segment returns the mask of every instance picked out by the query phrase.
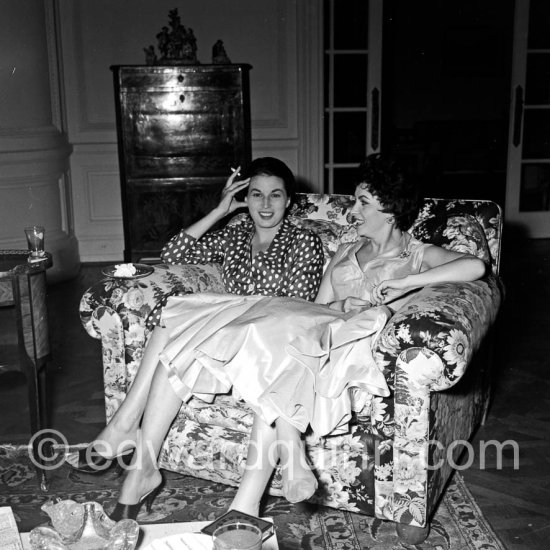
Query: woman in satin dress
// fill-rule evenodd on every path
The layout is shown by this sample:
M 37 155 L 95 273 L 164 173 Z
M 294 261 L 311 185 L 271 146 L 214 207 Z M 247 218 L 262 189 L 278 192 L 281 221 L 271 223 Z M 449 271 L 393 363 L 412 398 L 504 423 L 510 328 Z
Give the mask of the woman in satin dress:
M 247 374 L 268 358 L 273 362 L 253 378 L 252 390 L 250 373 L 247 387 L 235 376 L 233 389 L 246 388 L 245 400 L 256 412 L 243 476 L 236 495 L 230 507 L 257 516 L 262 496 L 277 463 L 281 466 L 283 495 L 292 503 L 312 497 L 317 487 L 317 481 L 305 458 L 302 435 L 308 426 L 319 436 L 347 433 L 353 410 L 361 410 L 368 395 L 389 396 L 388 386 L 372 355 L 372 343 L 387 321 L 410 297 L 410 293 L 429 284 L 477 280 L 486 273 L 486 263 L 472 255 L 454 252 L 419 241 L 406 232 L 419 214 L 417 192 L 393 161 L 372 155 L 359 166 L 354 206 L 351 212 L 359 238 L 357 242 L 341 245 L 326 270 L 314 304 L 296 304 L 296 300 L 282 299 L 275 304 L 266 304 L 265 315 L 261 303 L 251 310 L 254 314 L 229 323 L 211 339 L 198 345 L 194 353 L 212 372 L 232 370 L 237 373 L 248 362 Z M 222 357 L 211 346 L 214 342 L 225 350 Z M 172 374 L 176 365 L 165 358 L 165 363 Z M 250 345 L 250 334 L 255 341 Z
M 485 274 L 485 264 L 475 257 L 419 242 L 406 232 L 418 214 L 417 192 L 405 179 L 395 163 L 371 156 L 360 166 L 352 215 L 357 226 L 358 241 L 340 246 L 325 273 L 315 304 L 299 298 L 256 296 L 219 298 L 208 294 L 186 296 L 167 306 L 163 312 L 163 320 L 171 335 L 160 356 L 160 363 L 154 374 L 133 461 L 138 467 L 129 469 L 121 490 L 115 518 L 135 517 L 142 502 L 155 493 L 162 480 L 157 464 L 157 457 L 169 427 L 182 402 L 193 395 L 204 398 L 230 390 L 249 404 L 255 413 L 245 471 L 231 508 L 258 516 L 260 500 L 277 461 L 281 466 L 283 495 L 292 503 L 309 498 L 317 488 L 317 482 L 305 459 L 302 434 L 309 425 L 319 435 L 345 432 L 356 401 L 362 394 L 389 395 L 387 385 L 371 354 L 372 342 L 396 308 L 406 301 L 411 291 L 432 283 L 476 280 Z

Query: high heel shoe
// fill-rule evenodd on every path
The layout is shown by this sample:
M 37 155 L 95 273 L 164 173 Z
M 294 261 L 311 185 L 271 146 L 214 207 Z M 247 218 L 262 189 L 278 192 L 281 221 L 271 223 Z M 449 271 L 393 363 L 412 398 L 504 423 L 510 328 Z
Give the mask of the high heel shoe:
M 286 457 L 286 464 L 282 464 L 281 471 L 282 487 L 283 496 L 291 503 L 297 503 L 308 499 L 312 497 L 318 488 L 318 480 L 307 462 L 304 444 L 300 441 L 292 454 Z M 292 441 L 290 447 L 292 450 Z
M 111 520 L 117 522 L 124 519 L 131 519 L 135 520 L 143 504 L 145 503 L 147 513 L 151 512 L 153 502 L 158 495 L 163 489 L 165 481 L 163 477 L 158 485 L 150 491 L 141 497 L 137 504 L 123 504 L 119 502 L 116 503 L 115 507 L 109 516 Z
M 293 503 L 301 502 L 310 498 L 313 496 L 318 487 L 318 483 L 312 472 L 311 474 L 311 478 L 295 478 L 291 480 L 283 478 L 282 491 L 284 496 L 288 502 Z
M 112 457 L 108 458 L 101 455 L 95 450 L 93 445 L 79 450 L 74 457 L 68 457 L 67 460 L 72 469 L 83 473 L 94 474 L 103 473 L 116 466 L 123 468 L 129 466 L 135 449 L 133 447 L 125 449 L 120 453 Z

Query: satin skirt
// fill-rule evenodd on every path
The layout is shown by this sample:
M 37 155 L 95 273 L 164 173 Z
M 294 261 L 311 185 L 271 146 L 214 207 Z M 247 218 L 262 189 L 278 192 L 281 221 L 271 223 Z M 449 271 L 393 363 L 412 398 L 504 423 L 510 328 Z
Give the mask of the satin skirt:
M 391 315 L 390 309 L 382 306 L 345 314 L 298 298 L 224 295 L 207 293 L 170 297 L 163 311 L 163 324 L 170 333 L 169 341 L 160 357 L 162 364 L 168 369 L 170 382 L 177 395 L 185 401 L 195 396 L 209 402 L 218 394 L 233 391 L 234 396 L 243 400 L 269 425 L 281 417 L 303 432 L 310 425 L 318 436 L 346 432 L 356 403 L 364 403 L 368 395 L 389 396 L 387 384 L 372 355 L 372 343 Z

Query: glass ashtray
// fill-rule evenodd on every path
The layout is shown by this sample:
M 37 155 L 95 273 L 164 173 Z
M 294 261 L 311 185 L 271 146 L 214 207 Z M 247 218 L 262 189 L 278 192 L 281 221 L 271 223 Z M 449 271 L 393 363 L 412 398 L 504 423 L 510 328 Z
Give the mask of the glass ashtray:
M 61 500 L 57 502 L 48 502 L 40 508 L 50 516 L 51 526 L 45 525 L 34 528 L 29 535 L 30 543 L 32 550 L 133 550 L 138 540 L 139 534 L 139 525 L 135 520 L 127 519 L 116 522 L 112 521 L 104 511 L 102 505 L 96 502 L 78 503 L 72 500 Z

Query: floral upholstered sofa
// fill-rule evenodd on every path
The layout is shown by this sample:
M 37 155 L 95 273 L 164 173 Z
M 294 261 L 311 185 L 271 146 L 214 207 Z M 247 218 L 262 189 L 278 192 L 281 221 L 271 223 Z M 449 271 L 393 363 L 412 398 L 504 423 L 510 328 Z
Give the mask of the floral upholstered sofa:
M 411 232 L 419 239 L 476 255 L 488 263 L 488 276 L 476 282 L 435 284 L 414 293 L 406 304 L 396 312 L 374 343 L 375 360 L 384 372 L 392 394 L 387 398 L 374 397 L 357 416 L 348 434 L 316 440 L 310 435 L 305 440 L 308 454 L 320 482 L 314 502 L 418 527 L 426 526 L 449 477 L 460 446 L 452 442 L 469 439 L 488 408 L 490 393 L 490 330 L 501 304 L 502 290 L 498 275 L 501 243 L 502 217 L 500 207 L 489 201 L 426 199 Z M 102 343 L 106 411 L 108 421 L 126 395 L 138 369 L 151 328 L 149 315 L 171 294 L 210 291 L 224 293 L 218 265 L 155 265 L 153 273 L 143 278 L 129 279 L 106 278 L 93 286 L 82 296 L 80 315 L 87 332 Z M 211 405 L 195 398 L 183 405 L 171 428 L 161 452 L 160 463 L 162 468 L 236 486 L 243 470 L 252 415 L 247 406 L 230 395 L 220 395 Z M 354 201 L 351 196 L 300 194 L 291 212 L 295 221 L 317 232 L 322 237 L 327 263 L 339 243 L 357 238 L 346 220 Z M 276 474 L 269 492 L 280 495 L 280 478 Z M 229 223 L 240 223 L 238 216 Z

